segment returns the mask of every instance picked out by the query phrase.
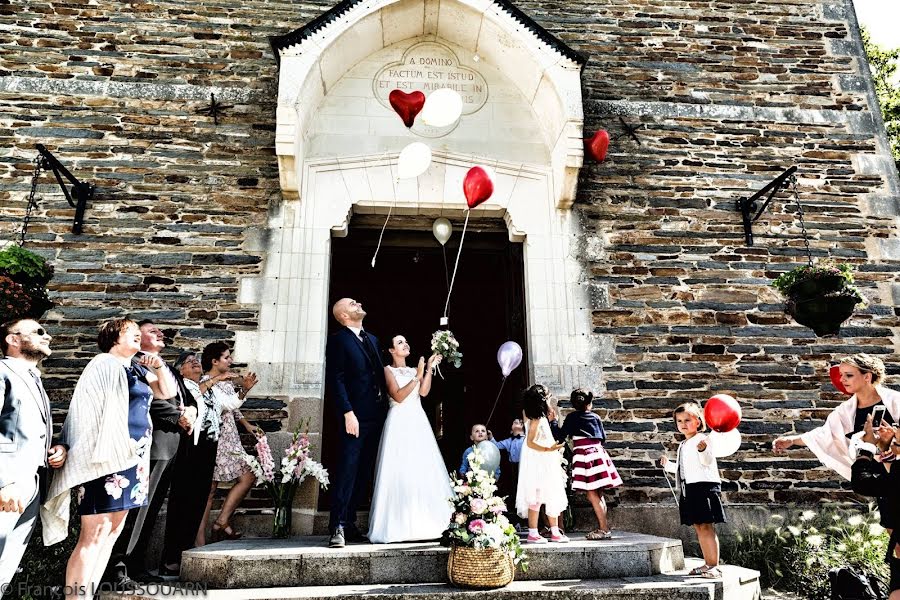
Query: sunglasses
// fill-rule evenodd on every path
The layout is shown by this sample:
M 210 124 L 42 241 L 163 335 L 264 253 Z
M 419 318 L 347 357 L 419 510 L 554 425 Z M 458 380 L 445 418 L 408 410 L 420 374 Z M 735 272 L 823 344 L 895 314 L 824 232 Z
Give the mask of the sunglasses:
M 23 336 L 35 334 L 39 336 L 44 336 L 46 333 L 45 329 L 41 327 L 39 327 L 34 331 L 30 333 L 16 332 L 10 332 L 10 334 Z

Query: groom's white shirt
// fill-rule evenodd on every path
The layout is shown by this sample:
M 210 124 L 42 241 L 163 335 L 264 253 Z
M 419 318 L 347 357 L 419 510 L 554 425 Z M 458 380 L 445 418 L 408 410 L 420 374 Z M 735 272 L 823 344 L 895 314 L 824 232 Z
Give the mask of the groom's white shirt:
M 362 328 L 353 327 L 351 326 L 347 326 L 347 328 L 351 330 L 358 338 L 360 337 L 360 333 L 362 330 Z

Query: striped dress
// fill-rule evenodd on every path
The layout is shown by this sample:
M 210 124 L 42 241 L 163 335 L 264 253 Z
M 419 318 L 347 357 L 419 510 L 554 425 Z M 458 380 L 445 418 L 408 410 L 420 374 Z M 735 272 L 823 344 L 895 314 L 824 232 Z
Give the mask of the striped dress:
M 605 434 L 601 421 L 592 411 L 576 411 L 568 415 L 559 431 L 563 438 L 571 437 L 573 441 L 572 490 L 591 490 L 611 488 L 622 485 L 622 481 L 611 459 L 603 446 Z

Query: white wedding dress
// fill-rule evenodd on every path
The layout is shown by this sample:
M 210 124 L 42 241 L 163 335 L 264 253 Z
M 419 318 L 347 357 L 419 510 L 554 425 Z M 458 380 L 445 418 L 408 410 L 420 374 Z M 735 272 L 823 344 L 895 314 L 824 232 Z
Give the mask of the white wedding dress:
M 372 543 L 383 543 L 437 539 L 448 526 L 452 511 L 449 501 L 452 494 L 450 478 L 427 417 L 423 409 L 418 384 L 402 403 L 391 401 L 378 452 L 376 479 L 370 514 L 368 537 Z M 416 376 L 415 368 L 390 368 L 400 389 Z

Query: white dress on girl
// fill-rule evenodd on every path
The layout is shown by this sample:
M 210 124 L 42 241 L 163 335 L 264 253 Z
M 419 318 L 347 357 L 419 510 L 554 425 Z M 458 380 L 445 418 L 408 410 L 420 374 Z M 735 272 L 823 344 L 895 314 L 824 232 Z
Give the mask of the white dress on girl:
M 527 441 L 531 421 L 525 419 L 525 442 L 522 447 L 521 454 L 519 476 L 516 497 L 516 511 L 520 517 L 526 518 L 530 506 L 543 504 L 549 517 L 556 517 L 565 510 L 568 504 L 566 493 L 567 475 L 562 466 L 562 456 L 559 451 L 547 452 L 536 451 L 529 447 Z M 538 445 L 548 448 L 556 444 L 548 420 L 541 417 L 534 441 Z
M 376 478 L 370 514 L 368 538 L 374 543 L 383 543 L 438 539 L 449 524 L 453 509 L 449 501 L 453 494 L 449 475 L 422 404 L 418 384 L 401 404 L 391 400 L 378 452 Z M 403 387 L 416 377 L 416 369 L 408 367 L 400 368 L 389 367 L 399 387 Z

